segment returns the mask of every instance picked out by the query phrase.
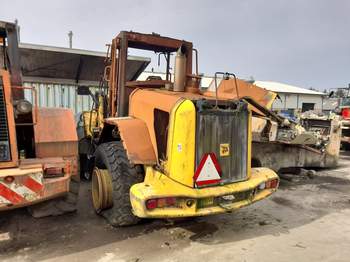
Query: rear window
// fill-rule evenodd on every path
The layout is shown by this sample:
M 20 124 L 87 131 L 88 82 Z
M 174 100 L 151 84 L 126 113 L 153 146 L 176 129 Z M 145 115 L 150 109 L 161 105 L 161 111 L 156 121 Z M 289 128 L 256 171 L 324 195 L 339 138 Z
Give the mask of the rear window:
M 154 127 L 157 145 L 158 157 L 159 160 L 166 160 L 167 142 L 168 135 L 169 117 L 169 113 L 165 111 L 159 109 L 155 109 L 154 112 Z

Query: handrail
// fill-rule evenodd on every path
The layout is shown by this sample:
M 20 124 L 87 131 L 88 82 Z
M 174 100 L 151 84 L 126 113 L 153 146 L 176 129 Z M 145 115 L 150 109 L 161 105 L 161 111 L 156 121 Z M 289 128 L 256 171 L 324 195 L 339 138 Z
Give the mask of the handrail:
M 240 98 L 239 95 L 237 81 L 236 75 L 234 73 L 224 72 L 216 72 L 214 76 L 215 84 L 215 88 L 216 102 L 215 106 L 217 109 L 218 103 L 218 94 L 217 79 L 217 75 L 223 75 L 223 79 L 229 79 L 230 76 L 233 76 L 235 81 L 235 85 L 237 97 L 238 100 Z

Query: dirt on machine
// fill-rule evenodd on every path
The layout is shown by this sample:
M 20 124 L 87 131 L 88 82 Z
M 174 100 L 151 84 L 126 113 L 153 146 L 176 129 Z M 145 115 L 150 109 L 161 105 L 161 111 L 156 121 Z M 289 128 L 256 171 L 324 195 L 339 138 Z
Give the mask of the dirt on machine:
M 69 110 L 61 108 L 41 108 L 25 99 L 25 92 L 37 101 L 37 95 L 35 89 L 22 86 L 22 76 L 18 43 L 17 24 L 0 21 L 0 211 L 23 207 L 28 207 L 33 216 L 38 217 L 54 215 L 75 211 L 79 188 L 78 161 L 78 144 L 73 113 Z
M 112 42 L 106 62 L 105 73 L 100 91 L 100 99 L 95 99 L 95 106 L 91 112 L 84 112 L 84 121 L 85 133 L 91 143 L 82 145 L 88 159 L 86 168 L 92 175 L 92 197 L 95 211 L 106 218 L 114 227 L 135 224 L 143 218 L 171 218 L 201 216 L 230 212 L 264 199 L 276 191 L 279 181 L 277 174 L 268 167 L 251 168 L 252 126 L 252 110 L 248 100 L 240 98 L 235 99 L 206 95 L 199 89 L 201 78 L 198 72 L 198 53 L 191 42 L 161 36 L 157 34 L 146 34 L 122 31 Z M 145 81 L 127 81 L 128 70 L 126 65 L 128 53 L 132 48 L 155 52 L 166 61 L 166 80 L 151 76 Z M 237 80 L 234 74 L 217 71 L 217 75 L 229 80 Z M 89 94 L 88 88 L 79 87 L 79 94 Z M 174 78 L 171 73 L 171 66 L 174 66 Z

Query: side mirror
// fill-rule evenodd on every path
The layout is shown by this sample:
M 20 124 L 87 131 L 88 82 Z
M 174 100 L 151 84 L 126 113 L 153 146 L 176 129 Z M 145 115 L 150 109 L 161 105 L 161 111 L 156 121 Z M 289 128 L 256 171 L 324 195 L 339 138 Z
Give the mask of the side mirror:
M 78 86 L 77 90 L 77 94 L 80 95 L 92 95 L 90 90 L 88 86 Z
M 330 98 L 332 98 L 334 95 L 334 91 L 331 91 L 328 96 Z

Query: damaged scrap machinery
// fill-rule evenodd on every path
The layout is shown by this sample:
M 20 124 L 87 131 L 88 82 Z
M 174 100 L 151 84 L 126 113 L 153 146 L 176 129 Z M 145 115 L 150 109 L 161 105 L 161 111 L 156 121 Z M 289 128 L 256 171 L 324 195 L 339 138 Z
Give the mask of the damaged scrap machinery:
M 214 88 L 210 88 L 205 94 L 209 96 L 218 96 L 219 98 L 236 99 L 240 97 L 248 97 L 253 100 L 251 104 L 253 113 L 252 124 L 252 138 L 253 142 L 252 153 L 252 167 L 265 166 L 271 168 L 276 172 L 295 171 L 301 168 L 316 168 L 335 167 L 338 163 L 340 149 L 341 131 L 341 124 L 338 117 L 331 118 L 325 117 L 319 117 L 314 114 L 303 114 L 298 123 L 275 113 L 271 110 L 272 103 L 278 95 L 255 85 L 239 79 L 222 79 L 218 84 L 217 93 L 214 92 Z
M 36 97 L 36 93 L 34 89 L 22 86 L 22 76 L 17 36 L 17 29 L 15 24 L 0 21 L 0 145 L 0 211 L 26 206 L 29 206 L 33 216 L 38 217 L 50 215 L 56 215 L 75 210 L 79 188 L 78 163 L 78 145 L 73 114 L 69 109 L 59 109 L 39 108 L 23 98 L 25 91 Z
M 193 54 L 198 55 L 191 42 L 156 35 L 122 31 L 113 41 L 111 46 L 104 77 L 108 85 L 108 99 L 96 99 L 97 105 L 85 119 L 86 135 L 90 136 L 92 152 L 86 159 L 93 163 L 92 180 L 92 197 L 95 210 L 115 226 L 135 224 L 142 218 L 167 218 L 201 216 L 229 212 L 263 199 L 273 193 L 278 187 L 279 179 L 275 172 L 265 167 L 251 168 L 251 110 L 248 102 L 241 99 L 228 99 L 223 97 L 207 96 L 199 91 L 198 63 L 195 63 L 196 72 L 192 75 L 193 59 Z M 133 48 L 157 52 L 166 58 L 166 81 L 153 76 L 145 81 L 126 81 L 126 62 L 129 48 Z M 176 53 L 173 82 L 170 72 L 171 53 Z M 89 94 L 88 90 L 80 87 L 79 94 Z M 232 74 L 223 74 L 228 77 L 236 77 Z

